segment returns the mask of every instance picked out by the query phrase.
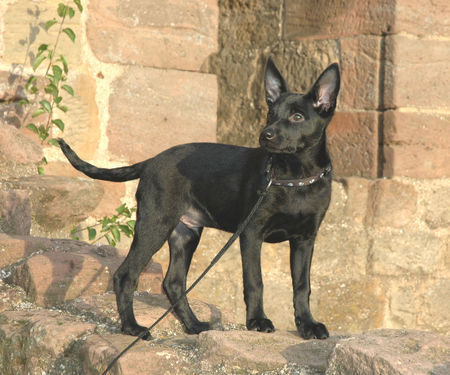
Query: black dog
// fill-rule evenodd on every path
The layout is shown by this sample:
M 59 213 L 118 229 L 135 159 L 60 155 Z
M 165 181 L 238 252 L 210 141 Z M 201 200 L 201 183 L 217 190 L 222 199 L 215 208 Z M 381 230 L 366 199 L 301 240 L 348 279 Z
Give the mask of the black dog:
M 64 141 L 60 140 L 61 149 L 74 167 L 92 178 L 113 181 L 140 180 L 136 195 L 138 206 L 134 238 L 128 255 L 114 275 L 114 285 L 123 333 L 137 336 L 146 329 L 138 324 L 133 313 L 133 296 L 140 273 L 167 239 L 170 249 L 170 265 L 163 284 L 164 290 L 172 303 L 176 302 L 186 289 L 186 277 L 193 254 L 199 242 L 203 227 L 212 227 L 234 233 L 258 199 L 258 191 L 266 186 L 268 180 L 272 179 L 272 185 L 259 209 L 240 237 L 244 285 L 244 297 L 247 310 L 246 324 L 248 329 L 269 332 L 274 331 L 274 326 L 264 313 L 260 255 L 263 241 L 274 243 L 290 241 L 290 261 L 294 293 L 295 323 L 302 338 L 327 338 L 329 334 L 325 325 L 314 320 L 309 307 L 310 285 L 310 268 L 315 238 L 330 201 L 331 189 L 331 166 L 326 144 L 326 128 L 334 113 L 340 82 L 338 64 L 333 64 L 324 71 L 307 94 L 290 93 L 284 79 L 269 57 L 265 75 L 266 100 L 269 108 L 267 125 L 260 135 L 260 148 L 250 148 L 219 144 L 198 143 L 176 146 L 152 158 L 128 167 L 109 169 L 98 168 L 81 160 Z M 174 309 L 189 333 L 197 333 L 210 329 L 209 323 L 198 321 L 185 296 Z

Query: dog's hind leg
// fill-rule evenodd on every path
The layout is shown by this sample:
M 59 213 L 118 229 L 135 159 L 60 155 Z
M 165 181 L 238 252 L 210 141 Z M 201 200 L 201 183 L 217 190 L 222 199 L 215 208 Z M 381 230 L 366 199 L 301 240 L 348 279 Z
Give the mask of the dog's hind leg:
M 138 208 L 136 225 L 135 226 L 135 233 L 129 253 L 114 275 L 114 288 L 117 304 L 122 326 L 122 332 L 129 335 L 137 336 L 147 328 L 137 324 L 133 309 L 133 296 L 136 289 L 139 276 L 150 260 L 153 255 L 161 248 L 173 227 L 160 225 L 165 221 L 148 213 L 155 212 L 146 207 L 140 210 L 141 204 Z M 147 340 L 151 338 L 148 334 L 142 338 Z
M 188 333 L 198 333 L 210 329 L 209 323 L 199 321 L 191 309 L 188 302 L 187 298 L 182 296 L 186 289 L 186 281 L 187 275 L 193 254 L 198 245 L 203 228 L 201 227 L 191 227 L 180 221 L 171 234 L 168 241 L 170 249 L 170 264 L 165 278 L 163 284 L 164 289 L 171 303 L 174 304 L 181 298 L 180 302 L 175 305 L 174 310 L 179 319 L 182 321 Z

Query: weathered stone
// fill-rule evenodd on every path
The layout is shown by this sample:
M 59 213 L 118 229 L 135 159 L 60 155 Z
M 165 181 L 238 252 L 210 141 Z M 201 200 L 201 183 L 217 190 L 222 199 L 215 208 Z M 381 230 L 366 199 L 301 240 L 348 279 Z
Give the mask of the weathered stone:
M 374 110 L 379 107 L 379 86 L 380 58 L 381 50 L 380 45 L 382 37 L 365 35 L 352 38 L 345 38 L 340 41 L 342 54 L 342 59 L 340 60 L 341 80 L 341 90 L 339 94 L 339 103 L 343 108 L 353 110 L 357 109 Z
M 395 33 L 405 32 L 413 35 L 422 36 L 426 35 L 435 37 L 438 36 L 446 37 L 450 36 L 450 24 L 444 15 L 449 14 L 450 8 L 448 1 L 444 0 L 410 1 L 412 0 L 395 0 L 395 22 L 392 31 Z
M 71 301 L 65 304 L 65 308 L 76 314 L 80 314 L 96 321 L 110 324 L 114 326 L 120 327 L 115 295 L 111 293 L 102 295 L 84 296 Z M 136 318 L 139 324 L 148 327 L 154 323 L 171 306 L 165 294 L 150 294 L 146 292 L 135 293 L 133 305 Z M 194 299 L 189 298 L 190 305 L 199 320 L 210 322 L 215 327 L 225 324 L 231 324 L 230 313 L 220 311 L 216 306 Z M 157 336 L 165 336 L 175 334 L 182 334 L 184 329 L 181 323 L 172 312 L 162 320 L 151 332 Z
M 329 148 L 334 170 L 334 175 L 339 177 L 344 176 L 352 176 L 373 177 L 377 177 L 378 147 L 378 113 L 373 110 L 368 112 L 337 112 L 334 117 L 327 130 Z
M 345 274 L 336 269 L 335 271 L 341 276 L 341 281 L 336 278 L 323 278 L 320 274 L 313 278 L 313 282 L 311 298 L 311 308 L 316 319 L 324 323 L 331 331 L 356 333 L 371 329 L 382 327 L 385 317 L 385 313 L 386 297 L 385 292 L 377 279 L 367 277 L 363 279 L 347 279 Z
M 110 120 L 107 131 L 110 151 L 115 155 L 133 163 L 144 160 L 174 145 L 192 142 L 214 142 L 216 129 L 216 103 L 217 93 L 216 78 L 212 75 L 188 72 L 154 69 L 130 66 L 126 69 L 123 75 L 116 79 L 112 84 L 112 92 L 109 99 L 110 109 Z
M 380 330 L 369 332 L 359 336 L 352 337 L 346 340 L 341 340 L 334 350 L 326 375 L 370 374 L 401 375 L 427 375 L 431 374 L 442 375 L 447 374 L 450 369 L 450 341 L 448 337 L 421 331 L 409 331 Z
M 16 286 L 12 286 L 5 283 L 0 278 L 0 312 L 11 310 L 16 310 L 22 306 L 23 304 L 28 302 L 28 298 L 22 288 Z
M 103 195 L 103 188 L 98 182 L 89 179 L 73 178 L 54 176 L 32 176 L 10 181 L 5 185 L 17 189 L 21 189 L 29 191 L 32 205 L 32 217 L 34 222 L 45 231 L 50 231 L 68 227 L 85 219 L 95 208 Z
M 10 4 L 6 10 L 4 17 L 4 30 L 3 34 L 4 46 L 4 51 L 3 58 L 5 62 L 12 63 L 23 64 L 26 58 L 30 61 L 34 61 L 35 56 L 33 51 L 37 51 L 39 45 L 43 43 L 53 45 L 56 39 L 58 31 L 58 26 L 53 26 L 47 33 L 42 24 L 58 15 L 56 11 L 59 3 L 52 0 L 44 0 L 37 3 L 30 4 L 28 0 L 19 0 Z M 70 27 L 75 33 L 77 37 L 74 44 L 64 33 L 62 38 L 66 38 L 66 42 L 58 44 L 57 54 L 63 54 L 70 64 L 78 65 L 81 61 L 81 18 L 79 12 L 77 11 L 74 18 L 65 17 L 64 27 Z M 42 69 L 46 68 L 45 62 L 41 64 Z
M 200 70 L 210 54 L 216 52 L 217 46 L 218 18 L 218 5 L 216 1 L 207 1 L 191 0 L 180 2 L 171 0 L 163 3 L 155 0 L 150 1 L 134 0 L 125 3 L 118 0 L 107 3 L 97 0 L 89 2 L 89 16 L 87 24 L 87 37 L 93 51 L 101 61 L 110 63 L 133 64 L 168 69 L 191 70 L 196 71 Z
M 97 218 L 106 216 L 110 217 L 111 215 L 116 213 L 115 209 L 121 205 L 126 193 L 126 189 L 125 184 L 121 183 L 97 180 L 96 181 L 103 187 L 104 193 L 100 201 L 97 206 L 92 212 L 90 216 Z M 45 167 L 45 171 L 46 175 L 51 175 L 69 177 L 86 178 L 86 175 L 78 171 L 66 162 L 49 162 Z M 81 234 L 79 238 L 82 238 Z
M 4 268 L 11 264 L 13 264 L 22 260 L 34 253 L 48 251 L 59 245 L 59 243 L 46 238 L 23 236 L 11 236 L 0 232 L 0 250 L 1 254 L 0 261 L 0 268 Z
M 24 87 L 26 81 L 23 77 L 23 68 L 13 68 L 9 71 L 0 71 L 0 124 L 9 125 L 20 128 L 26 112 L 24 108 L 18 104 L 19 101 L 28 97 L 27 96 Z
M 384 179 L 380 179 L 371 185 L 369 196 L 369 213 L 367 217 L 367 224 L 372 225 L 397 228 L 402 227 L 410 223 L 414 220 L 417 209 L 417 191 L 413 185 L 393 180 Z
M 211 370 L 220 365 L 238 369 L 244 373 L 249 370 L 261 372 L 279 369 L 287 364 L 295 364 L 308 374 L 322 372 L 326 370 L 329 357 L 340 337 L 332 337 L 326 340 L 316 340 L 306 341 L 302 339 L 295 333 L 283 331 L 277 331 L 269 334 L 249 331 L 228 331 L 224 332 L 214 331 L 204 331 L 199 336 L 200 358 L 204 363 L 203 368 Z
M 141 340 L 132 347 L 127 353 L 118 360 L 117 365 L 116 364 L 111 373 L 123 375 L 158 374 L 164 375 L 181 374 L 190 374 L 194 373 L 194 364 L 181 355 L 180 351 L 165 345 L 153 345 Z M 81 357 L 83 374 L 90 375 L 95 375 L 105 371 L 110 362 L 119 354 L 121 350 L 129 345 L 136 338 L 124 335 L 102 335 L 104 336 L 93 335 L 86 340 L 81 349 Z M 192 340 L 185 340 L 180 344 L 186 346 L 192 346 Z
M 426 210 L 423 218 L 427 225 L 432 229 L 449 227 L 450 223 L 450 186 L 438 186 L 440 187 L 433 188 L 431 193 L 427 195 L 425 204 Z
M 103 293 L 112 289 L 113 285 L 112 276 L 124 258 L 117 256 L 117 250 L 111 247 L 105 246 L 98 247 L 75 241 L 65 240 L 62 251 L 54 251 L 32 256 L 23 263 L 12 269 L 10 276 L 6 279 L 8 283 L 21 286 L 35 303 L 41 306 L 53 306 L 78 297 Z M 159 265 L 151 262 L 142 273 L 139 280 L 138 290 L 143 291 L 161 292 L 162 270 Z
M 0 232 L 16 235 L 29 235 L 31 226 L 31 205 L 28 192 L 20 190 L 0 190 Z
M 62 136 L 77 152 L 83 159 L 88 160 L 94 157 L 94 155 L 98 148 L 98 144 L 100 136 L 100 123 L 98 115 L 98 110 L 96 102 L 96 81 L 86 72 L 80 72 L 76 75 L 72 74 L 71 77 L 74 76 L 69 83 L 73 87 L 74 93 L 74 97 L 68 94 L 63 92 L 64 104 L 71 109 L 65 113 L 58 112 L 58 116 L 65 122 L 64 133 L 58 132 L 58 136 Z M 54 138 L 57 135 L 53 134 Z
M 447 278 L 428 281 L 424 286 L 424 291 L 416 306 L 415 310 L 418 316 L 417 321 L 417 326 L 425 330 L 432 330 L 447 335 L 450 331 L 450 280 L 447 274 Z M 448 270 L 449 260 L 449 251 L 447 247 L 446 257 L 447 255 L 447 265 L 446 269 Z
M 448 62 L 450 58 L 450 49 L 447 41 L 432 39 L 424 39 L 401 35 L 386 36 L 386 70 L 384 88 L 384 103 L 386 108 L 413 107 L 433 109 L 437 111 L 449 109 L 448 96 L 448 85 L 444 77 L 449 77 L 450 69 Z M 411 79 L 412 75 L 421 79 Z
M 75 341 L 94 332 L 95 324 L 83 322 L 78 319 L 56 311 L 42 309 L 27 311 L 6 311 L 0 314 L 0 338 L 1 368 L 3 373 L 10 374 L 10 369 L 14 369 L 15 373 L 31 374 L 35 375 L 44 373 L 49 370 L 57 357 L 61 355 Z
M 340 216 L 340 220 L 344 220 L 349 219 L 354 221 L 361 226 L 365 222 L 368 209 L 369 199 L 369 192 L 372 180 L 356 177 L 347 177 L 341 180 L 344 187 L 347 198 L 342 216 Z
M 310 38 L 338 38 L 355 35 L 366 34 L 375 34 L 380 35 L 391 30 L 394 23 L 394 18 L 395 2 L 391 0 L 373 1 L 365 3 L 355 0 L 350 1 L 336 0 L 331 1 L 323 0 L 312 2 L 300 2 L 293 0 L 287 0 L 285 6 L 285 38 L 289 40 L 300 40 Z
M 417 112 L 405 112 L 397 111 L 388 111 L 384 113 L 384 150 L 385 163 L 383 173 L 385 177 L 402 176 L 417 178 L 438 178 L 450 176 L 450 168 L 447 161 L 447 151 L 450 147 L 450 141 L 447 135 L 450 116 L 443 114 L 436 113 L 432 114 Z
M 12 126 L 0 124 L 0 180 L 4 180 L 10 178 L 15 178 L 28 175 L 32 175 L 37 173 L 37 164 L 41 161 L 43 154 L 42 149 L 38 142 L 27 137 L 18 130 Z
M 377 275 L 387 275 L 391 276 L 402 275 L 429 275 L 439 271 L 445 267 L 444 259 L 447 249 L 446 238 L 441 238 L 431 233 L 416 231 L 411 233 L 407 236 L 401 232 L 392 232 L 385 231 L 375 234 L 370 252 L 370 261 L 369 266 L 372 272 Z

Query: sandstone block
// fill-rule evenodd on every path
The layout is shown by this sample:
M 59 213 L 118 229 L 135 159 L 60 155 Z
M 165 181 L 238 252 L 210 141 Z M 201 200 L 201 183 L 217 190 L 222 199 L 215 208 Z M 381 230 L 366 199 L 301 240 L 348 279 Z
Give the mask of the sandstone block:
M 248 331 L 228 331 L 224 332 L 214 331 L 204 331 L 199 336 L 200 358 L 211 369 L 220 364 L 239 369 L 244 373 L 249 370 L 261 372 L 279 369 L 288 364 L 294 364 L 298 369 L 308 370 L 306 374 L 325 371 L 329 357 L 339 338 L 334 336 L 326 340 L 316 340 L 306 341 L 302 339 L 295 333 L 283 331 L 277 331 L 270 334 Z
M 417 209 L 417 201 L 418 195 L 414 185 L 404 183 L 397 181 L 385 179 L 380 179 L 371 185 L 369 193 L 369 212 L 367 218 L 366 223 L 378 226 L 391 227 L 399 228 L 413 222 Z
M 340 180 L 344 187 L 347 197 L 343 214 L 345 219 L 349 219 L 354 221 L 360 225 L 364 224 L 368 213 L 369 193 L 372 182 L 372 180 L 356 177 L 347 177 Z
M 20 236 L 11 236 L 0 232 L 0 250 L 1 254 L 0 261 L 0 268 L 4 268 L 11 264 L 13 264 L 22 260 L 34 253 L 47 251 L 53 249 L 57 244 L 49 239 L 36 237 Z
M 125 2 L 115 0 L 107 4 L 99 0 L 89 2 L 89 16 L 87 24 L 87 33 L 88 41 L 94 53 L 101 61 L 110 63 L 131 64 L 169 69 L 199 71 L 211 53 L 216 52 L 218 46 L 217 42 L 218 26 L 218 5 L 216 1 L 209 1 L 190 0 L 182 2 L 172 0 L 164 2 L 154 0 L 150 1 L 136 0 Z
M 427 195 L 425 206 L 426 206 L 425 211 L 423 218 L 426 223 L 431 229 L 444 228 L 450 226 L 450 186 L 439 186 L 432 189 L 431 194 Z
M 395 5 L 395 23 L 392 31 L 395 33 L 405 32 L 411 34 L 422 36 L 426 35 L 448 37 L 450 34 L 450 25 L 446 16 L 450 11 L 449 3 L 445 0 L 440 0 L 436 1 L 430 0 L 417 2 L 409 0 L 396 0 Z
M 325 375 L 371 374 L 406 375 L 446 374 L 450 368 L 448 363 L 450 344 L 448 337 L 420 331 L 376 330 L 341 341 L 336 345 Z
M 341 79 L 341 90 L 339 96 L 339 103 L 343 108 L 352 110 L 359 109 L 367 109 L 374 110 L 379 107 L 379 82 L 381 41 L 381 37 L 377 36 L 359 36 L 352 38 L 345 38 L 340 41 L 342 56 L 340 61 Z
M 118 360 L 117 364 L 113 369 L 111 373 L 125 375 L 155 374 L 168 375 L 179 375 L 195 373 L 193 368 L 194 366 L 181 355 L 180 351 L 168 346 L 158 345 L 149 346 L 146 342 L 141 340 L 135 345 L 123 356 Z M 87 375 L 92 375 L 100 373 L 104 371 L 112 360 L 119 354 L 121 350 L 129 345 L 136 338 L 126 335 L 109 334 L 101 336 L 95 335 L 88 338 L 81 348 L 80 353 L 83 373 Z M 180 340 L 180 345 L 192 346 L 192 340 Z
M 2 355 L 2 369 L 13 369 L 18 373 L 41 374 L 49 370 L 57 357 L 63 354 L 73 342 L 94 332 L 95 324 L 83 322 L 78 319 L 56 311 L 42 309 L 27 311 L 6 311 L 0 314 L 0 351 Z
M 350 176 L 354 176 L 369 177 L 373 178 L 377 176 L 378 150 L 378 114 L 374 111 L 368 112 L 337 112 L 334 117 L 327 130 L 329 148 L 332 160 L 335 177 Z
M 103 195 L 103 188 L 98 182 L 88 179 L 61 177 L 44 175 L 46 176 L 33 176 L 21 178 L 21 179 L 8 181 L 7 186 L 17 189 L 29 190 L 32 207 L 32 213 L 33 221 L 37 224 L 45 231 L 50 231 L 64 228 L 75 224 L 83 220 L 95 209 Z
M 20 0 L 8 5 L 4 17 L 4 30 L 3 34 L 4 46 L 4 53 L 3 58 L 5 62 L 23 64 L 28 52 L 28 46 L 30 50 L 29 56 L 34 60 L 34 53 L 40 44 L 44 43 L 50 45 L 54 44 L 58 30 L 57 26 L 53 26 L 47 33 L 41 24 L 57 16 L 57 11 L 58 2 L 51 0 L 44 0 L 37 3 L 31 3 L 26 0 Z M 64 23 L 65 27 L 70 27 L 75 33 L 77 37 L 74 44 L 64 34 L 61 38 L 67 38 L 67 41 L 58 45 L 57 54 L 63 54 L 68 61 L 69 65 L 78 65 L 81 61 L 81 18 L 77 10 L 75 17 L 71 19 L 68 16 Z M 45 66 L 44 62 L 41 66 Z
M 445 257 L 447 250 L 446 238 L 441 238 L 427 232 L 410 232 L 406 235 L 401 232 L 391 232 L 384 231 L 375 235 L 370 252 L 370 262 L 369 266 L 372 272 L 377 275 L 387 275 L 391 276 L 404 275 L 432 275 L 446 268 Z
M 31 139 L 27 137 L 14 127 L 4 124 L 6 125 L 0 125 L 0 180 L 5 180 L 11 178 L 17 178 L 23 176 L 37 174 L 37 165 L 41 160 L 43 156 L 42 149 L 37 140 Z
M 31 226 L 31 204 L 28 193 L 22 190 L 0 190 L 0 232 L 16 235 L 29 235 Z
M 311 307 L 315 314 L 315 318 L 325 324 L 329 330 L 340 332 L 351 332 L 356 333 L 372 329 L 382 327 L 385 316 L 386 297 L 385 292 L 377 279 L 372 278 L 356 279 L 350 280 L 345 277 L 346 275 L 337 270 L 337 274 L 342 278 L 326 278 L 317 273 L 313 279 L 313 291 L 311 295 Z
M 386 73 L 384 87 L 384 103 L 386 108 L 411 107 L 439 110 L 445 110 L 449 108 L 448 97 L 448 84 L 444 77 L 449 77 L 450 69 L 448 62 L 450 58 L 450 48 L 448 48 L 448 42 L 437 39 L 423 39 L 400 35 L 386 36 Z M 411 79 L 412 75 L 421 79 Z
M 394 23 L 394 18 L 395 2 L 390 0 L 370 1 L 367 3 L 363 3 L 356 0 L 349 1 L 337 0 L 330 1 L 324 0 L 313 2 L 300 2 L 293 0 L 287 0 L 285 6 L 285 38 L 289 40 L 301 40 L 305 38 L 334 38 L 365 34 L 375 34 L 380 35 L 385 32 L 389 32 Z
M 450 168 L 447 162 L 447 150 L 450 149 L 450 140 L 447 135 L 450 116 L 438 113 L 432 114 L 416 112 L 388 111 L 384 113 L 384 128 L 385 158 L 384 173 L 385 177 L 402 176 L 417 178 L 440 178 L 446 176 L 450 176 Z
M 23 263 L 12 269 L 11 274 L 7 279 L 8 283 L 21 286 L 35 303 L 41 306 L 52 306 L 61 304 L 65 301 L 74 299 L 81 296 L 98 294 L 112 290 L 113 284 L 112 276 L 124 258 L 117 256 L 117 250 L 107 246 L 98 247 L 75 241 L 66 240 L 63 251 L 49 252 L 32 256 Z M 162 270 L 159 265 L 151 262 L 140 276 L 138 290 L 150 290 L 157 293 L 161 293 Z
M 28 97 L 27 96 L 24 87 L 26 80 L 21 77 L 21 72 L 20 68 L 13 69 L 12 67 L 11 71 L 0 71 L 0 124 L 10 125 L 19 128 L 21 125 L 26 112 L 23 107 L 18 105 L 17 102 Z
M 109 138 L 109 148 L 112 153 L 133 163 L 144 160 L 174 145 L 192 142 L 214 142 L 216 131 L 217 89 L 215 76 L 206 74 L 145 68 L 131 66 L 119 77 L 112 84 L 112 93 L 109 100 L 110 108 L 110 121 L 108 125 L 107 134 Z

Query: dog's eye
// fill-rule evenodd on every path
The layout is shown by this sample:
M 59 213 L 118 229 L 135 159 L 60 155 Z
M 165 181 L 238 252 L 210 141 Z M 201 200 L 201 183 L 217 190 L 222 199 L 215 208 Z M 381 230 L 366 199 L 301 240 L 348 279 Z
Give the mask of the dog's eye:
M 292 115 L 289 118 L 290 121 L 293 122 L 300 122 L 304 120 L 304 116 L 300 113 L 296 113 Z

